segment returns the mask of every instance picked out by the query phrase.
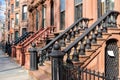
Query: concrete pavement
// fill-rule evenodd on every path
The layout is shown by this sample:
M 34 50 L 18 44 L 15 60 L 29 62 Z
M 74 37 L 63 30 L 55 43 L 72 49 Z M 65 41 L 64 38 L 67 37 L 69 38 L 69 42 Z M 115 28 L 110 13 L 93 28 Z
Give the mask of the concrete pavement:
M 4 53 L 0 48 L 0 80 L 33 80 L 29 78 L 31 77 L 28 75 L 28 71 L 24 69 L 16 63 L 15 64 L 15 60 L 14 62 L 11 58 L 4 54 Z

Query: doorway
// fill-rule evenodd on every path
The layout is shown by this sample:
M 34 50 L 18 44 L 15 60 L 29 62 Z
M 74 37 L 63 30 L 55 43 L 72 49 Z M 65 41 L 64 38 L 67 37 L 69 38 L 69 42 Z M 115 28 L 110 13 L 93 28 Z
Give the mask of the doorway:
M 119 73 L 119 49 L 117 45 L 117 40 L 113 39 L 111 39 L 106 42 L 105 55 L 105 76 L 109 78 L 111 79 L 109 80 L 111 80 L 118 77 Z

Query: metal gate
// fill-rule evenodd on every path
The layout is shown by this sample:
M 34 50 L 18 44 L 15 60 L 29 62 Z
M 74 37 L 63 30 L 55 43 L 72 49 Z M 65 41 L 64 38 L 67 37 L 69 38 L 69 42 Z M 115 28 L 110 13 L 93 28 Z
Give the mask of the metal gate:
M 106 43 L 105 54 L 105 76 L 111 79 L 112 80 L 112 79 L 117 80 L 114 78 L 118 77 L 119 73 L 119 55 L 118 51 L 119 51 L 117 44 L 117 40 L 113 39 L 110 40 L 109 39 Z

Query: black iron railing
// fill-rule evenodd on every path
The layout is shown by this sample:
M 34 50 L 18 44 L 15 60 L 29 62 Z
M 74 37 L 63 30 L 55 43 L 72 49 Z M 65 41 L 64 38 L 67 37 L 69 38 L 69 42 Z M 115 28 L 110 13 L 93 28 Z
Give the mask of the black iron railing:
M 79 55 L 85 55 L 85 50 L 87 49 L 91 49 L 91 44 L 96 44 L 97 42 L 97 38 L 102 38 L 102 36 L 103 38 L 102 33 L 107 32 L 107 29 L 108 27 L 117 28 L 117 22 L 116 22 L 118 14 L 120 13 L 116 11 L 109 11 L 100 18 L 92 25 L 79 37 L 72 43 L 62 51 L 67 54 L 67 60 L 71 60 L 78 61 L 79 59 Z M 72 59 L 70 59 L 70 55 L 72 48 L 74 48 L 74 52 L 72 56 Z
M 30 36 L 30 35 L 34 33 L 32 32 L 27 32 L 14 41 L 13 42 L 12 44 L 17 45 L 19 43 L 20 43 Z
M 83 69 L 78 66 L 71 66 L 63 65 L 63 71 L 64 71 L 63 75 L 63 79 L 60 80 L 120 80 L 120 78 L 116 77 L 112 77 L 111 79 L 111 77 L 107 77 L 106 78 L 105 73 L 102 73 L 98 71 L 87 69 Z
M 120 80 L 120 78 L 117 77 L 120 75 L 117 75 L 117 76 L 113 74 L 112 76 L 105 76 L 107 75 L 103 72 L 100 72 L 99 69 L 93 70 L 88 69 L 84 68 L 80 68 L 82 67 L 78 65 L 74 65 L 72 62 L 68 61 L 66 64 L 63 59 L 65 54 L 60 50 L 60 46 L 59 44 L 55 44 L 53 48 L 54 48 L 50 54 L 51 58 L 52 58 L 51 60 L 52 66 L 51 64 L 52 70 L 52 76 L 51 74 L 52 80 Z
M 81 18 L 78 20 L 64 31 L 61 33 L 49 43 L 44 47 L 42 49 L 38 49 L 39 53 L 40 53 L 40 57 L 39 62 L 40 60 L 40 65 L 42 65 L 44 61 L 45 60 L 49 60 L 48 54 L 51 53 L 52 48 L 55 43 L 59 43 L 61 46 L 62 47 L 66 45 L 66 43 L 71 41 L 73 37 L 74 39 L 75 35 L 79 34 L 81 31 L 82 30 L 84 30 L 88 28 L 88 24 L 89 20 L 88 18 Z

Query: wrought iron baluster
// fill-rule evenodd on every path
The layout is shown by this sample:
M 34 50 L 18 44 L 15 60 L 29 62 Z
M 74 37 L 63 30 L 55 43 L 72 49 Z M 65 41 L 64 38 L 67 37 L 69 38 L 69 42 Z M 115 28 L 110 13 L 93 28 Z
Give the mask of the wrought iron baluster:
M 70 32 L 68 32 L 67 35 L 67 41 L 69 44 L 70 41 L 70 37 L 71 39 L 70 34 Z
M 79 52 L 80 55 L 85 55 L 85 47 L 82 39 L 81 42 Z
M 44 51 L 38 51 L 39 55 L 40 55 L 39 62 L 39 66 L 43 66 L 44 60 Z
M 91 43 L 89 37 L 89 35 L 85 36 L 87 37 L 86 42 L 85 48 L 87 49 L 91 49 Z
M 76 29 L 75 34 L 79 34 L 79 24 L 80 23 L 76 24 L 76 27 L 75 25 Z
M 97 36 L 98 38 L 102 38 L 102 33 L 101 28 L 101 24 L 98 24 L 98 29 Z
M 61 39 L 59 45 L 60 43 L 61 47 L 65 47 L 66 46 L 65 41 L 66 35 L 64 35 Z
M 95 33 L 95 29 L 93 29 L 92 32 L 92 36 L 91 43 L 97 43 L 97 37 Z
M 88 20 L 84 20 L 84 28 L 85 30 L 88 29 Z
M 70 49 L 67 53 L 67 57 L 66 62 L 68 64 L 73 64 L 70 58 L 70 55 L 71 51 Z
M 102 32 L 107 32 L 107 27 L 105 21 L 102 21 L 102 28 L 103 28 Z
M 79 26 L 82 31 L 83 29 L 83 24 L 81 20 L 79 23 Z
M 75 35 L 74 28 L 70 29 L 72 30 L 71 33 L 71 38 L 75 38 Z
M 74 52 L 72 58 L 73 61 L 79 61 L 79 55 L 77 51 L 78 44 L 77 43 L 74 47 Z

